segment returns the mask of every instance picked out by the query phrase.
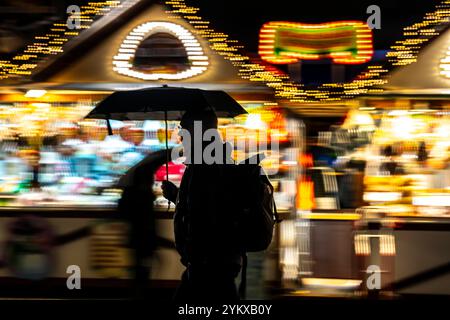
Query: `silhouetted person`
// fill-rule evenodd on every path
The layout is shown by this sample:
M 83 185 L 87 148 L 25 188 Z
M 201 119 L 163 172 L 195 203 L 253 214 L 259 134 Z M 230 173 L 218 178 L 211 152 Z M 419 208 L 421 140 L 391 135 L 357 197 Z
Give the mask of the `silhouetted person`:
M 174 218 L 175 243 L 183 264 L 186 268 L 182 276 L 181 283 L 175 295 L 175 301 L 226 301 L 239 299 L 235 283 L 235 279 L 239 273 L 242 261 L 242 254 L 237 241 L 230 232 L 233 228 L 233 219 L 229 219 L 233 211 L 233 202 L 231 191 L 237 181 L 230 181 L 226 175 L 225 164 L 216 163 L 212 164 L 198 163 L 199 159 L 193 159 L 192 154 L 195 150 L 199 132 L 194 133 L 194 121 L 202 121 L 202 134 L 209 129 L 217 129 L 217 117 L 213 111 L 205 111 L 201 113 L 186 112 L 180 123 L 181 127 L 189 132 L 191 137 L 190 142 L 183 138 L 184 151 L 191 155 L 191 163 L 188 163 L 179 188 L 170 182 L 163 182 L 163 194 L 169 200 L 176 203 L 176 210 Z M 220 146 L 225 149 L 223 162 L 231 163 L 230 146 L 220 142 Z M 202 142 L 201 151 L 205 150 L 207 143 Z
M 427 153 L 426 145 L 425 141 L 421 141 L 419 144 L 419 146 L 417 154 L 417 160 L 419 163 L 423 163 L 427 161 L 428 157 L 428 151 Z
M 383 154 L 385 158 L 380 167 L 381 172 L 386 172 L 390 175 L 397 175 L 405 173 L 402 167 L 394 158 L 395 154 L 392 146 L 388 144 L 383 150 Z
M 134 279 L 133 286 L 135 298 L 143 298 L 146 289 L 149 281 L 150 271 L 149 261 L 156 247 L 156 235 L 154 210 L 153 206 L 155 198 L 152 188 L 153 187 L 155 171 L 166 161 L 166 151 L 162 150 L 151 154 L 132 168 L 123 176 L 119 182 L 119 186 L 123 187 L 123 192 L 118 206 L 120 216 L 129 223 L 130 230 L 129 235 L 129 244 L 133 251 L 134 258 L 133 273 Z

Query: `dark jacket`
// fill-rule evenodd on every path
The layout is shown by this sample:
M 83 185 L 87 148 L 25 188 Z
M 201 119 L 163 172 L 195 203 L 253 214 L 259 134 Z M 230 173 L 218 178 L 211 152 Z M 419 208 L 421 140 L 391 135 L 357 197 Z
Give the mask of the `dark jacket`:
M 181 260 L 184 265 L 213 264 L 222 266 L 231 265 L 240 265 L 242 253 L 239 247 L 239 243 L 233 231 L 236 226 L 233 216 L 235 205 L 233 201 L 233 191 L 237 182 L 227 173 L 227 168 L 231 165 L 214 164 L 210 165 L 200 164 L 192 164 L 187 166 L 181 182 L 178 194 L 174 219 L 175 237 L 176 247 L 181 256 Z

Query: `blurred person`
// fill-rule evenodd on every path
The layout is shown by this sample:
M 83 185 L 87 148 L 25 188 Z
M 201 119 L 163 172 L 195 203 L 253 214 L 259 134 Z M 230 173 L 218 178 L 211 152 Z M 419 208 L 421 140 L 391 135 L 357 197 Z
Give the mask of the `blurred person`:
M 394 153 L 392 145 L 387 145 L 382 151 L 384 158 L 380 166 L 380 171 L 383 172 L 387 173 L 389 175 L 399 175 L 404 174 L 404 170 L 402 166 L 399 162 L 395 160 L 395 153 Z
M 13 149 L 2 151 L 2 155 L 0 159 L 0 188 L 3 193 L 9 193 L 18 190 L 29 180 L 31 169 L 26 161 L 21 158 L 18 151 Z
M 120 129 L 120 135 L 123 140 L 129 143 L 129 147 L 122 153 L 115 167 L 119 172 L 125 172 L 126 170 L 140 161 L 144 158 L 144 154 L 137 148 L 143 142 L 144 138 L 144 132 L 142 129 L 125 126 Z
M 130 151 L 133 152 L 134 150 L 134 145 L 128 141 L 127 128 L 120 121 L 115 121 L 113 124 L 113 135 L 107 135 L 104 140 L 99 143 L 98 148 L 98 154 L 104 156 L 109 159 L 109 165 L 108 167 L 114 175 L 119 176 L 125 173 L 127 169 L 128 169 L 141 160 L 142 158 L 132 162 L 133 163 L 128 163 L 125 158 L 123 159 L 123 155 Z
M 444 155 L 440 158 L 434 157 L 436 158 L 429 157 L 427 163 L 428 163 L 427 167 L 431 175 L 429 183 L 429 189 L 448 189 L 450 186 L 450 147 L 446 147 L 444 151 L 440 153 Z
M 417 153 L 417 162 L 418 162 L 423 165 L 427 160 L 428 158 L 428 154 L 426 145 L 425 141 L 420 141 Z
M 67 139 L 62 140 L 57 147 L 58 154 L 59 152 L 61 159 L 63 163 L 63 169 L 64 173 L 62 174 L 66 177 L 69 177 L 74 175 L 73 168 L 73 163 L 71 160 L 76 150 L 75 149 L 70 143 L 66 143 Z
M 94 178 L 94 168 L 97 162 L 96 145 L 91 142 L 88 133 L 78 127 L 76 137 L 65 139 L 60 146 L 59 151 L 61 153 L 63 161 L 69 163 L 70 171 L 70 175 L 73 176 L 85 178 Z
M 39 150 L 27 149 L 29 150 L 21 150 L 21 155 L 28 165 L 30 171 L 29 186 L 31 190 L 36 191 L 40 190 L 41 187 L 39 181 L 39 170 L 40 154 Z
M 120 179 L 119 186 L 123 188 L 123 193 L 118 205 L 119 216 L 124 220 L 128 222 L 130 228 L 129 235 L 129 245 L 133 250 L 133 282 L 134 298 L 140 299 L 144 298 L 150 276 L 150 259 L 156 248 L 156 237 L 154 207 L 154 202 L 156 198 L 153 192 L 154 175 L 156 171 L 167 159 L 165 149 L 151 154 L 133 167 Z
M 182 142 L 187 160 L 187 165 L 179 189 L 171 182 L 167 181 L 162 182 L 163 196 L 176 204 L 174 219 L 175 245 L 181 257 L 181 262 L 186 268 L 182 276 L 181 283 L 175 294 L 175 301 L 233 301 L 240 300 L 234 280 L 241 270 L 243 253 L 240 248 L 236 235 L 230 234 L 235 226 L 235 222 L 231 217 L 233 213 L 233 200 L 232 188 L 238 181 L 230 182 L 225 173 L 223 164 L 204 164 L 203 159 L 196 159 L 198 154 L 194 154 L 196 150 L 205 151 L 206 144 L 201 137 L 208 129 L 217 130 L 218 122 L 216 114 L 212 110 L 200 112 L 185 112 L 179 125 L 191 135 L 188 142 L 182 134 Z M 223 156 L 224 163 L 232 163 L 230 145 L 223 144 L 221 140 L 214 142 L 219 142 L 224 149 Z M 194 130 L 196 121 L 200 121 L 202 126 L 201 131 Z M 197 141 L 201 141 L 201 146 L 196 145 Z

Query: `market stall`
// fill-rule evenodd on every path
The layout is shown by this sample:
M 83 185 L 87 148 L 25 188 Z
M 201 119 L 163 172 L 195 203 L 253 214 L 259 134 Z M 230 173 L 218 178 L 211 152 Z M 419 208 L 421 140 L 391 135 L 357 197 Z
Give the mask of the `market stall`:
M 160 121 L 111 121 L 112 135 L 108 135 L 107 123 L 102 120 L 87 120 L 83 117 L 100 101 L 113 91 L 152 86 L 168 85 L 224 90 L 234 97 L 250 114 L 234 119 L 219 119 L 219 130 L 224 140 L 233 143 L 233 157 L 238 161 L 263 151 L 266 156 L 262 163 L 274 184 L 277 206 L 282 217 L 289 216 L 293 210 L 295 198 L 302 122 L 289 117 L 275 100 L 271 88 L 241 78 L 233 65 L 215 52 L 207 41 L 194 33 L 187 21 L 167 15 L 162 5 L 149 5 L 143 9 L 141 5 L 121 8 L 127 19 L 118 22 L 105 15 L 81 37 L 74 38 L 62 53 L 42 64 L 37 70 L 33 82 L 17 82 L 0 88 L 0 222 L 2 250 L 0 281 L 14 285 L 21 279 L 46 281 L 53 279 L 56 287 L 66 287 L 68 265 L 78 265 L 88 286 L 100 282 L 111 283 L 111 279 L 125 280 L 130 277 L 130 252 L 127 246 L 127 225 L 118 219 L 115 209 L 122 190 L 116 185 L 120 177 L 131 167 L 150 153 L 164 148 L 166 135 L 164 123 Z M 156 195 L 157 227 L 160 244 L 152 263 L 152 280 L 171 285 L 180 278 L 182 267 L 173 245 L 173 209 L 162 196 L 160 186 L 166 175 L 165 166 L 156 171 L 153 189 Z M 181 179 L 184 169 L 183 158 L 169 162 L 169 179 L 177 184 Z M 179 145 L 176 122 L 168 122 L 169 147 Z M 271 279 L 276 279 L 277 261 L 268 268 Z
M 448 148 L 449 116 L 446 97 L 418 97 L 417 96 L 387 97 L 380 99 L 366 98 L 365 105 L 370 108 L 374 118 L 378 118 L 379 126 L 375 131 L 371 142 L 359 156 L 354 155 L 366 163 L 363 198 L 365 205 L 360 210 L 362 216 L 355 237 L 355 249 L 358 256 L 365 257 L 363 266 L 373 264 L 382 265 L 385 272 L 382 276 L 384 288 L 400 294 L 448 294 L 449 280 L 448 270 L 441 266 L 448 264 L 449 223 L 450 213 L 448 204 L 450 183 L 448 179 L 449 157 Z M 392 109 L 385 110 L 387 105 L 393 105 Z
M 319 287 L 338 287 L 331 279 L 359 280 L 348 287 L 353 292 L 360 290 L 371 293 L 365 282 L 368 276 L 368 268 L 375 266 L 381 276 L 381 292 L 399 294 L 448 294 L 448 248 L 449 190 L 448 169 L 449 165 L 448 142 L 449 123 L 448 98 L 444 95 L 436 96 L 386 93 L 361 98 L 349 113 L 342 125 L 319 137 L 321 145 L 338 151 L 330 164 L 323 161 L 320 171 L 339 177 L 344 184 L 337 179 L 334 195 L 340 205 L 353 206 L 351 223 L 336 226 L 336 222 L 323 222 L 326 216 L 312 212 L 302 213 L 304 223 L 308 225 L 310 248 L 306 261 L 315 263 L 304 277 L 322 278 Z M 311 176 L 312 203 L 318 195 L 323 194 L 323 185 L 329 183 L 321 174 L 320 180 Z M 330 257 L 328 250 L 336 242 L 341 243 L 340 259 Z M 334 212 L 333 219 L 345 220 L 344 209 Z M 338 273 L 344 263 L 347 273 Z M 352 192 L 340 192 L 342 188 L 350 188 Z M 319 215 L 324 219 L 318 223 Z M 325 256 L 320 257 L 320 252 L 324 252 Z
M 416 62 L 393 70 L 387 78 L 387 84 L 372 93 L 348 102 L 349 111 L 342 123 L 320 133 L 307 152 L 308 158 L 304 166 L 306 174 L 298 186 L 307 200 L 297 206 L 297 221 L 293 222 L 287 234 L 296 235 L 289 238 L 292 250 L 285 260 L 292 271 L 286 278 L 294 281 L 293 289 L 301 289 L 298 294 L 309 289 L 330 294 L 337 291 L 341 294 L 374 293 L 367 285 L 366 281 L 372 270 L 381 277 L 381 292 L 389 294 L 449 294 L 449 235 L 448 231 L 450 190 L 449 171 L 449 135 L 450 131 L 448 57 L 450 33 L 447 29 L 419 53 Z M 335 248 L 330 255 L 329 248 Z

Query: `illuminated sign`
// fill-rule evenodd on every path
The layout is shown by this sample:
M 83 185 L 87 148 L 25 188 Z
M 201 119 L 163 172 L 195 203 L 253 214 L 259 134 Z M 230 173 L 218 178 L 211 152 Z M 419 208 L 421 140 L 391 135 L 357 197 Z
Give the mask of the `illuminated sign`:
M 209 64 L 208 59 L 198 41 L 190 31 L 183 27 L 177 24 L 169 22 L 147 22 L 136 27 L 128 34 L 121 44 L 117 54 L 113 58 L 113 70 L 120 74 L 144 80 L 177 80 L 189 78 L 200 74 L 207 70 Z M 171 72 L 161 69 L 156 71 L 152 70 L 145 70 L 136 67 L 133 63 L 140 45 L 143 42 L 153 35 L 158 34 L 166 34 L 169 33 L 180 41 L 186 54 L 188 66 L 185 70 L 178 71 L 172 68 L 176 72 Z M 152 50 L 157 53 L 163 51 L 161 48 L 156 47 L 154 48 L 145 48 L 145 50 Z M 167 60 L 170 60 L 171 56 L 167 56 Z
M 260 31 L 259 42 L 259 53 L 262 59 L 273 64 L 286 64 L 295 63 L 301 60 L 315 60 L 325 58 L 331 58 L 334 63 L 341 64 L 359 64 L 364 63 L 370 60 L 373 54 L 372 33 L 368 26 L 364 23 L 359 21 L 341 21 L 319 24 L 309 24 L 289 22 L 270 22 L 263 25 Z

